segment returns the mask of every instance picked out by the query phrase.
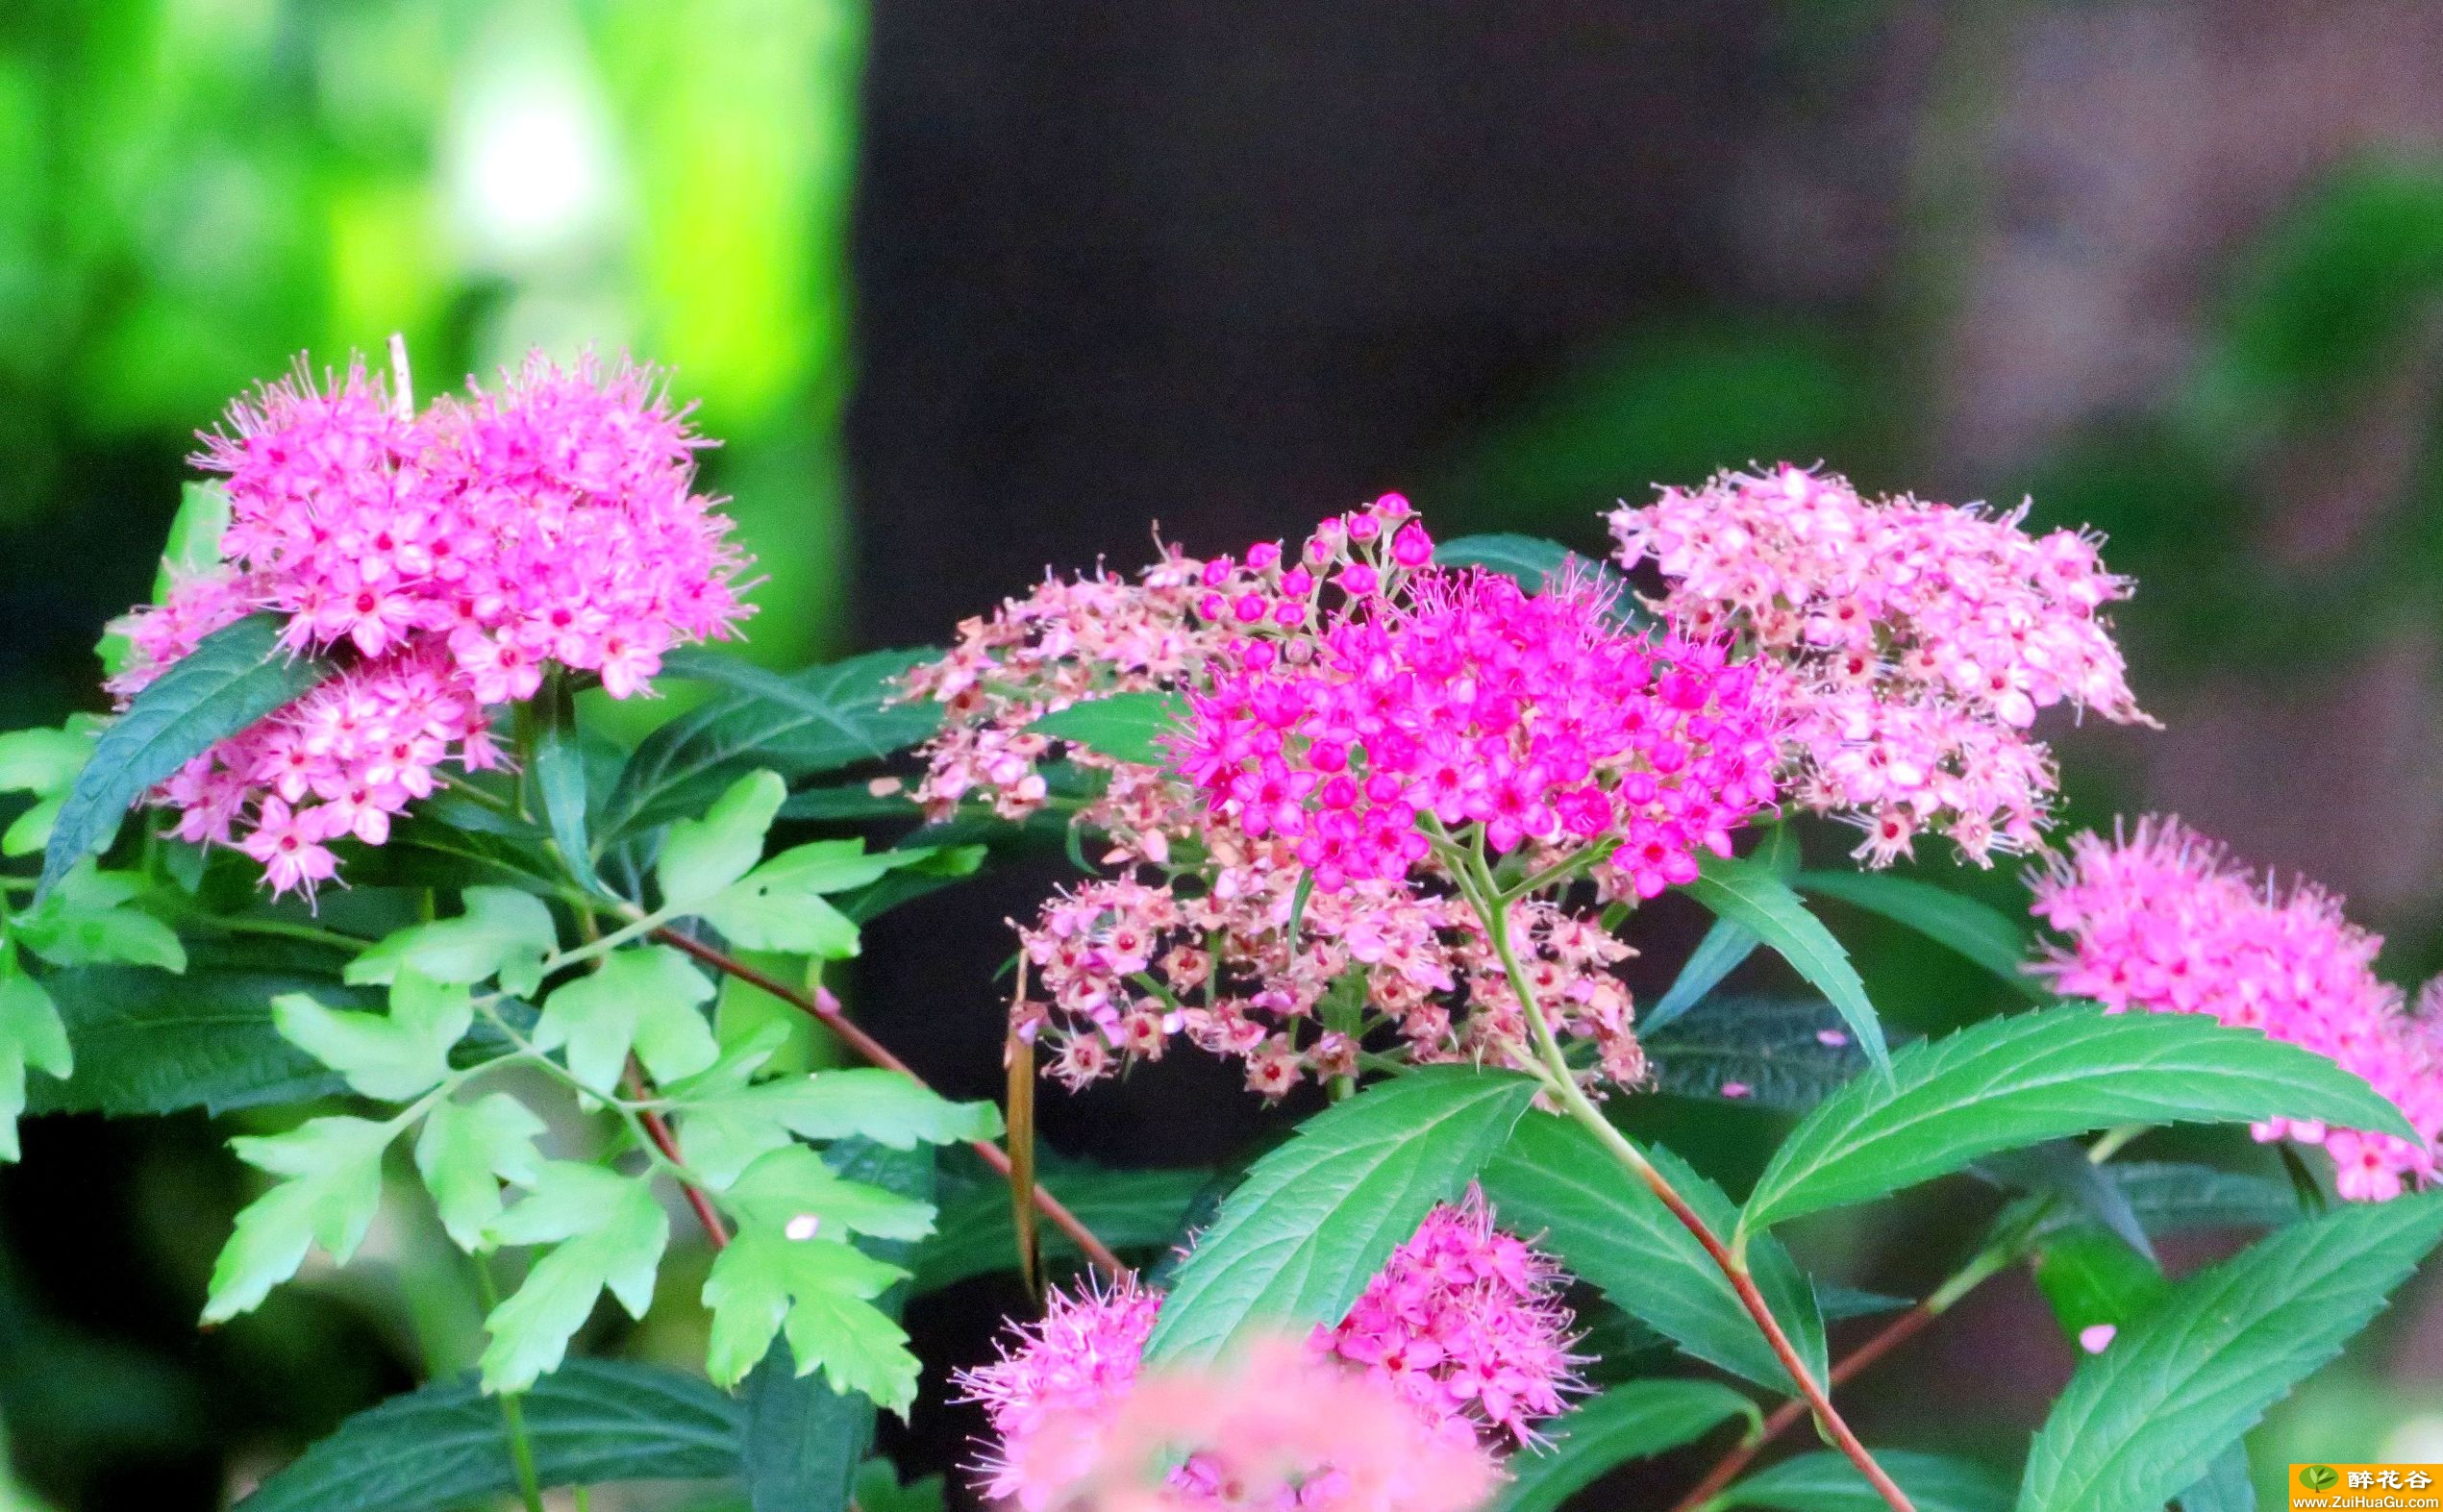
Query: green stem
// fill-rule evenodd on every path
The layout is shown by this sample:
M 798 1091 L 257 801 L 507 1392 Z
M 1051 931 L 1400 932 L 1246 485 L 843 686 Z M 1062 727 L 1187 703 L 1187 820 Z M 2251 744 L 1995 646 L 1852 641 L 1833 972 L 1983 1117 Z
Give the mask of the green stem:
M 539 1476 L 518 1393 L 505 1392 L 498 1396 L 518 1485 L 527 1512 L 543 1512 Z M 486 1258 L 480 1254 L 472 1256 L 479 1297 L 487 1317 L 500 1305 L 500 1298 Z

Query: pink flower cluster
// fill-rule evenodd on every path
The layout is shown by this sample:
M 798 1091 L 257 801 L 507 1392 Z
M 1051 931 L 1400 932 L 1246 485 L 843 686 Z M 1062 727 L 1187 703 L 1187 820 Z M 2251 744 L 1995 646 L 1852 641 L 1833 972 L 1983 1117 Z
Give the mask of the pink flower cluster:
M 1667 585 L 1658 606 L 1683 632 L 1705 640 L 1725 633 L 1794 672 L 1789 747 L 1798 802 L 1817 813 L 1844 811 L 1868 830 L 1858 854 L 1879 866 L 1908 853 L 1917 832 L 1943 832 L 1972 860 L 2037 845 L 2058 780 L 2049 752 L 2027 733 L 2041 709 L 2065 702 L 2123 723 L 2143 722 L 2102 609 L 2131 594 L 2130 582 L 2104 570 L 2094 537 L 2063 530 L 2033 538 L 2019 528 L 2024 510 L 2001 516 L 1907 498 L 1866 500 L 1843 479 L 1785 465 L 1766 475 L 1723 473 L 1699 489 L 1663 488 L 1655 503 L 1610 516 L 1625 566 L 1654 559 Z
M 1192 724 L 1179 745 L 1179 766 L 1206 795 L 1214 814 L 1256 841 L 1280 833 L 1324 893 L 1359 880 L 1402 881 L 1429 855 L 1428 823 L 1447 830 L 1478 824 L 1499 855 L 1532 845 L 1605 849 L 1626 888 L 1644 898 L 1694 878 L 1698 850 L 1730 855 L 1730 833 L 1773 800 L 1779 716 L 1771 686 L 1754 666 L 1729 664 L 1720 647 L 1673 639 L 1658 645 L 1611 625 L 1608 598 L 1591 581 L 1574 580 L 1533 596 L 1497 574 L 1424 568 L 1431 545 L 1413 525 L 1399 539 L 1418 542 L 1406 581 L 1376 580 L 1325 627 L 1287 643 L 1251 634 L 1231 642 L 1207 689 L 1191 695 Z
M 2284 1119 L 2257 1128 L 2258 1137 L 2323 1145 L 2335 1160 L 2338 1193 L 2351 1200 L 2383 1201 L 2433 1179 L 2443 1125 L 2443 997 L 2431 983 L 2415 1016 L 2403 1012 L 2402 994 L 2373 974 L 2381 939 L 2347 922 L 2335 898 L 2306 883 L 2281 893 L 2177 820 L 2148 819 L 2113 841 L 2083 832 L 2034 881 L 2034 912 L 2070 938 L 2034 968 L 2065 995 L 2093 1000 L 2112 1008 L 2202 1013 L 2314 1051 L 2363 1078 L 2403 1110 L 2422 1141 Z
M 1489 1486 L 1492 1453 L 1539 1441 L 1533 1424 L 1559 1414 L 1580 1387 L 1568 1334 L 1573 1318 L 1558 1299 L 1564 1277 L 1551 1258 L 1495 1227 L 1480 1195 L 1472 1192 L 1463 1203 L 1439 1205 L 1376 1275 L 1346 1319 L 1310 1336 L 1298 1376 L 1348 1402 L 1394 1405 L 1388 1415 L 1365 1406 L 1362 1434 L 1318 1420 L 1301 1431 L 1320 1438 L 1253 1436 L 1219 1424 L 1271 1406 L 1227 1394 L 1208 1410 L 1160 1424 L 1175 1450 L 1184 1431 L 1194 1436 L 1191 1451 L 1167 1478 L 1174 1504 L 1347 1508 L 1410 1505 L 1355 1494 L 1384 1434 L 1406 1453 L 1479 1468 Z M 967 1399 L 985 1405 L 995 1442 L 987 1472 L 987 1492 L 1030 1509 L 1065 1505 L 1070 1490 L 1114 1460 L 1139 1465 L 1131 1433 L 1114 1428 L 1143 1404 L 1142 1351 L 1162 1301 L 1131 1280 L 1106 1291 L 1054 1295 L 1040 1323 L 1013 1326 L 1002 1359 L 957 1378 Z M 1256 1480 L 1268 1490 L 1249 1497 L 1245 1454 L 1291 1444 L 1301 1450 Z
M 111 689 L 128 700 L 213 631 L 253 611 L 284 615 L 283 644 L 342 658 L 342 675 L 192 762 L 156 795 L 182 810 L 182 835 L 241 847 L 263 863 L 274 889 L 311 888 L 337 869 L 326 843 L 345 834 L 380 845 L 391 817 L 430 791 L 445 759 L 475 768 L 493 763 L 484 706 L 533 697 L 549 663 L 596 675 L 614 697 L 643 692 L 671 646 L 728 633 L 747 612 L 735 588 L 745 558 L 726 539 L 731 523 L 692 488 L 698 437 L 645 368 L 562 370 L 536 358 L 495 391 L 440 400 L 421 415 L 403 414 L 360 365 L 324 386 L 301 373 L 232 407 L 230 432 L 208 434 L 197 464 L 224 476 L 232 508 L 219 566 L 177 584 L 164 607 L 137 609 L 124 624 L 135 657 Z

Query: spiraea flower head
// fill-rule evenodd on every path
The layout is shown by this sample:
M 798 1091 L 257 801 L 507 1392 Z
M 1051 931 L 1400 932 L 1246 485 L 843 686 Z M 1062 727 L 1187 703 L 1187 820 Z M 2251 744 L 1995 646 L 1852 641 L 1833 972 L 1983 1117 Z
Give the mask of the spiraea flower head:
M 615 698 L 644 692 L 671 646 L 728 635 L 747 612 L 735 586 L 746 558 L 727 538 L 731 523 L 693 484 L 699 438 L 647 368 L 557 367 L 536 358 L 494 389 L 441 401 L 421 415 L 405 414 L 361 364 L 321 384 L 302 371 L 233 405 L 225 430 L 206 434 L 196 464 L 224 478 L 231 512 L 216 566 L 178 582 L 162 606 L 137 609 L 124 623 L 133 657 L 109 687 L 126 702 L 214 631 L 253 612 L 279 614 L 287 648 L 332 657 L 339 675 L 197 759 L 154 795 L 180 810 L 183 835 L 239 847 L 263 863 L 275 891 L 311 890 L 337 871 L 329 844 L 343 836 L 380 845 L 393 817 L 428 792 L 445 760 L 475 769 L 495 763 L 485 708 L 533 697 L 550 665 L 594 675 Z
M 2003 515 L 1907 498 L 1864 499 L 1842 478 L 1784 465 L 1766 474 L 1723 473 L 1698 489 L 1663 488 L 1654 504 L 1616 510 L 1610 520 L 1625 566 L 1653 561 L 1666 583 L 1657 607 L 1689 635 L 1735 637 L 1741 652 L 1789 669 L 1788 777 L 1798 803 L 1816 812 L 1843 814 L 1868 830 L 1858 854 L 1879 866 L 1907 853 L 1919 832 L 1943 832 L 1972 860 L 2037 845 L 2058 781 L 2050 753 L 2028 733 L 2040 710 L 2065 703 L 2119 723 L 2143 723 L 2103 610 L 2131 594 L 2130 582 L 2104 570 L 2095 537 L 2064 530 L 2034 537 L 2020 528 L 2025 509 Z
M 2336 1189 L 2351 1200 L 2384 1201 L 2432 1180 L 2443 1123 L 2443 990 L 2431 983 L 2415 1015 L 2404 1011 L 2402 994 L 2374 974 L 2381 939 L 2347 921 L 2337 898 L 2303 881 L 2285 890 L 2233 861 L 2222 848 L 2174 820 L 2150 818 L 2111 840 L 2082 832 L 2034 880 L 2034 912 L 2067 938 L 2032 968 L 2065 995 L 2093 1000 L 2112 1008 L 2202 1013 L 2324 1054 L 2362 1078 L 2401 1108 L 2421 1140 L 2284 1119 L 2256 1127 L 2258 1136 L 2323 1145 L 2336 1162 Z

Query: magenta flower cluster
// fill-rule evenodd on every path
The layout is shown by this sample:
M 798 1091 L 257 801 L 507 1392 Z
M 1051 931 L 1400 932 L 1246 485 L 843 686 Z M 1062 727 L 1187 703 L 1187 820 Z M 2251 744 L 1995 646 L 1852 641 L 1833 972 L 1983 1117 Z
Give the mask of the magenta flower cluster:
M 2432 1180 L 2443 1128 L 2443 1021 L 2430 1004 L 2414 1016 L 2404 1011 L 2403 994 L 2374 975 L 2381 939 L 2348 922 L 2336 898 L 2304 882 L 2284 892 L 2232 861 L 2221 848 L 2173 820 L 2150 819 L 2111 841 L 2084 832 L 2034 880 L 2034 912 L 2069 938 L 2033 968 L 2066 996 L 2090 999 L 2112 1008 L 2200 1013 L 2315 1051 L 2363 1078 L 2397 1105 L 2423 1137 L 2416 1144 L 2389 1134 L 2331 1128 L 2311 1121 L 2281 1120 L 2256 1127 L 2257 1137 L 2324 1146 L 2335 1161 L 2338 1193 L 2355 1201 L 2384 1201 Z
M 2028 735 L 2039 710 L 2065 702 L 2119 722 L 2143 722 L 2102 609 L 2131 593 L 2130 582 L 2104 570 L 2094 537 L 2063 530 L 2034 538 L 2019 528 L 2024 510 L 2001 516 L 1907 498 L 1867 500 L 1841 478 L 1785 465 L 1766 475 L 1724 473 L 1698 489 L 1663 488 L 1655 503 L 1610 516 L 1625 566 L 1654 560 L 1667 584 L 1658 607 L 1691 636 L 1735 634 L 1752 655 L 1783 663 L 1794 673 L 1788 731 L 1796 801 L 1817 813 L 1844 813 L 1868 830 L 1858 854 L 1879 866 L 1908 853 L 1918 832 L 1943 832 L 1973 861 L 2038 845 L 2058 779 L 2047 748 Z
M 1433 1444 L 1481 1459 L 1539 1441 L 1534 1425 L 1562 1413 L 1582 1387 L 1569 1348 L 1572 1315 L 1558 1298 L 1566 1278 L 1553 1259 L 1497 1227 L 1480 1194 L 1472 1191 L 1460 1204 L 1440 1204 L 1393 1254 L 1339 1326 L 1314 1330 L 1305 1350 L 1309 1360 L 1400 1404 L 1402 1418 Z M 1130 1279 L 1107 1289 L 1052 1295 L 1042 1320 L 1010 1327 L 1001 1359 L 957 1377 L 965 1399 L 985 1406 L 992 1436 L 984 1474 L 987 1495 L 1030 1509 L 1058 1505 L 1062 1489 L 1090 1476 L 1094 1436 L 1075 1429 L 1116 1422 L 1140 1389 L 1143 1349 L 1159 1314 L 1161 1297 Z M 1191 1454 L 1170 1475 L 1183 1505 L 1237 1505 L 1221 1493 L 1229 1479 L 1208 1455 Z M 1334 1460 L 1307 1465 L 1306 1496 L 1284 1506 L 1348 1507 L 1354 1503 L 1327 1494 L 1347 1465 Z M 1174 1432 L 1194 1424 L 1172 1419 Z
M 616 698 L 644 691 L 670 647 L 727 634 L 747 612 L 735 590 L 744 557 L 727 538 L 731 522 L 693 488 L 699 438 L 645 368 L 558 368 L 535 358 L 495 391 L 476 389 L 406 414 L 361 366 L 322 385 L 302 373 L 232 407 L 229 431 L 207 435 L 198 465 L 224 476 L 232 512 L 216 568 L 178 582 L 164 607 L 137 610 L 126 623 L 135 657 L 111 688 L 129 699 L 214 630 L 255 611 L 280 614 L 287 648 L 338 657 L 341 675 L 190 763 L 156 795 L 180 809 L 183 838 L 238 845 L 262 863 L 275 890 L 311 889 L 337 870 L 328 843 L 345 835 L 380 845 L 392 816 L 431 791 L 441 763 L 494 764 L 485 707 L 533 697 L 548 664 L 595 675 Z
M 1731 666 L 1719 647 L 1673 639 L 1658 644 L 1614 627 L 1607 596 L 1589 580 L 1571 581 L 1531 597 L 1511 580 L 1479 570 L 1429 569 L 1431 543 L 1413 524 L 1402 530 L 1392 551 L 1406 580 L 1368 574 L 1346 608 L 1302 639 L 1246 635 L 1229 645 L 1207 689 L 1191 695 L 1192 722 L 1179 748 L 1179 765 L 1220 817 L 1254 839 L 1284 835 L 1320 891 L 1337 891 L 1354 880 L 1403 880 L 1432 848 L 1421 821 L 1451 829 L 1479 823 L 1496 855 L 1529 846 L 1605 847 L 1625 882 L 1641 898 L 1695 877 L 1697 851 L 1730 855 L 1732 831 L 1773 800 L 1779 714 L 1770 684 L 1754 666 Z

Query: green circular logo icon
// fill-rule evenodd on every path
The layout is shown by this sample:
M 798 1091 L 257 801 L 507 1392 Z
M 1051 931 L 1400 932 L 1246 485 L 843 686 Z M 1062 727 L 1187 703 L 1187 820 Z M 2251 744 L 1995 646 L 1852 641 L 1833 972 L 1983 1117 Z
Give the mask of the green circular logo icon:
M 2326 1491 L 2337 1485 L 2341 1478 L 2339 1472 L 2330 1466 L 2311 1465 L 2300 1469 L 2299 1477 L 2304 1488 L 2313 1491 Z

